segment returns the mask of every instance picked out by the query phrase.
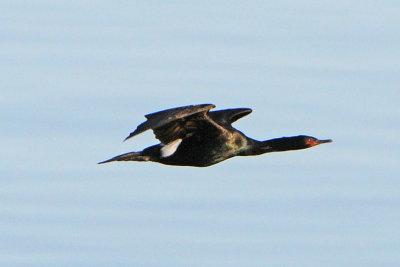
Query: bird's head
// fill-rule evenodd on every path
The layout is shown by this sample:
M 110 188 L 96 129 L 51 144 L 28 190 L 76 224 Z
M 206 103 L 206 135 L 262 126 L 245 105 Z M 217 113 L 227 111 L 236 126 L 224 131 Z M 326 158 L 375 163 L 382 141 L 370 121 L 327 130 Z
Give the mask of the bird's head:
M 285 137 L 272 139 L 261 142 L 257 148 L 257 152 L 253 154 L 259 154 L 271 152 L 285 151 L 294 150 L 306 149 L 315 146 L 325 143 L 329 143 L 333 141 L 330 139 L 320 140 L 314 137 L 302 135 L 298 135 L 300 136 Z
M 299 147 L 299 149 L 305 148 L 309 148 L 315 146 L 325 143 L 329 143 L 332 142 L 332 139 L 328 139 L 320 140 L 314 137 L 302 135 L 296 137 L 293 137 L 297 139 Z

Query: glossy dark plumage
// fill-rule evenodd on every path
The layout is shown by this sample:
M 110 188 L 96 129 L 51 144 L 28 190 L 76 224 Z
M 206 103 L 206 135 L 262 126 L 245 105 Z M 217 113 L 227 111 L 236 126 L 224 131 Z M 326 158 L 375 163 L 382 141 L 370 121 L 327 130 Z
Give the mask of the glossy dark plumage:
M 120 155 L 100 163 L 105 163 L 113 161 L 152 161 L 164 164 L 172 165 L 206 167 L 220 162 L 235 156 L 244 156 L 257 155 L 270 152 L 304 149 L 324 143 L 333 142 L 329 139 L 325 140 L 319 140 L 313 137 L 302 135 L 290 137 L 285 137 L 262 141 L 258 141 L 245 136 L 243 133 L 232 127 L 232 123 L 253 111 L 248 108 L 244 108 L 228 109 L 216 111 L 209 111 L 216 106 L 209 104 L 196 105 L 174 108 L 146 115 L 147 121 L 139 125 L 136 130 L 129 135 L 126 140 L 149 129 L 153 130 L 156 137 L 162 143 L 151 146 L 139 152 L 132 152 Z

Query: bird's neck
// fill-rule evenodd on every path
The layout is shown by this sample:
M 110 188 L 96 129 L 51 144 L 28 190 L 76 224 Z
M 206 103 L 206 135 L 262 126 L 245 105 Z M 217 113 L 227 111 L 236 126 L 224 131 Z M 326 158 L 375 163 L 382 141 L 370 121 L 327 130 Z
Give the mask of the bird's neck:
M 253 140 L 253 141 L 246 154 L 247 155 L 257 155 L 266 153 L 293 150 L 301 149 L 302 147 L 299 146 L 298 141 L 296 136 L 292 137 L 288 137 L 276 138 L 268 140 L 262 141 Z

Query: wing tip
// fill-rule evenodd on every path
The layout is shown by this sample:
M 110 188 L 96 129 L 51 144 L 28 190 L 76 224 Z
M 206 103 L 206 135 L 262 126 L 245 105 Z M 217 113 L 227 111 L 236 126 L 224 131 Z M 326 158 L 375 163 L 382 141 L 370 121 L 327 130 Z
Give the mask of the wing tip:
M 135 132 L 131 132 L 123 141 L 124 142 L 133 137 L 136 135 L 137 135 L 137 131 L 133 131 Z
M 129 134 L 123 141 L 124 142 L 128 140 L 129 139 L 134 136 L 133 132 Z

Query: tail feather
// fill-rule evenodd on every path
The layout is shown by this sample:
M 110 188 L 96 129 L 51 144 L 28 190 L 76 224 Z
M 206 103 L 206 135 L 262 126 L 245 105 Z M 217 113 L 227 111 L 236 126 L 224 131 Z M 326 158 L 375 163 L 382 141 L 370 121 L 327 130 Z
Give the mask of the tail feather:
M 115 161 L 149 161 L 151 157 L 147 156 L 143 156 L 141 152 L 129 152 L 112 158 L 98 163 L 98 164 L 102 164 Z

